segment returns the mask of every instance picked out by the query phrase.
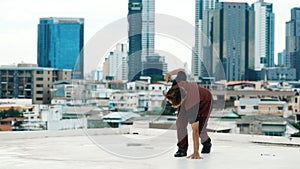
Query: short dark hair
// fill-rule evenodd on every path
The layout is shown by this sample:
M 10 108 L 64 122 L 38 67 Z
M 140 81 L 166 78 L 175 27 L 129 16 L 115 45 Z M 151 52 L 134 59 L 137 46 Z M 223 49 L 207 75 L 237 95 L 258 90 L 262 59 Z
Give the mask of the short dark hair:
M 179 71 L 177 74 L 176 78 L 173 80 L 172 86 L 179 84 L 178 83 L 182 81 L 186 81 L 187 80 L 187 76 L 185 72 L 183 71 Z
M 184 97 L 186 96 L 186 93 L 184 89 L 180 87 L 175 87 L 177 88 L 172 88 L 167 92 L 166 97 L 168 100 L 172 101 L 172 105 L 179 105 Z

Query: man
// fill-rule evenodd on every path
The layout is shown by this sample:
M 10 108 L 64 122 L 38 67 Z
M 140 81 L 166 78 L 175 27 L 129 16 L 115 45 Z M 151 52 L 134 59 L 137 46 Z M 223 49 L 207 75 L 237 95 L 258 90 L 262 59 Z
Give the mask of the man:
M 191 155 L 187 158 L 197 159 L 201 158 L 198 151 L 199 149 L 199 136 L 203 147 L 201 153 L 210 153 L 211 147 L 212 147 L 211 140 L 207 134 L 207 130 L 206 129 L 207 125 L 207 121 L 211 112 L 212 104 L 212 96 L 210 91 L 196 84 L 189 82 L 185 81 L 181 81 L 174 85 L 173 85 L 166 95 L 167 100 L 174 108 L 178 108 L 178 115 L 176 123 L 177 131 L 178 144 L 177 145 L 179 149 L 174 155 L 176 157 L 183 157 L 187 155 L 188 143 L 188 139 L 187 126 L 189 122 L 192 126 L 193 131 L 194 153 Z

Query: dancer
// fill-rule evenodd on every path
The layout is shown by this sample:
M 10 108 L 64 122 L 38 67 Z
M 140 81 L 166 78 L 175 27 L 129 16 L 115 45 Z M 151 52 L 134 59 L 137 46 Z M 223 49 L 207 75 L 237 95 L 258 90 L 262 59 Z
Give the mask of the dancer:
M 165 96 L 167 100 L 174 108 L 178 108 L 178 111 L 176 125 L 177 128 L 178 150 L 174 155 L 176 157 L 183 157 L 187 155 L 188 143 L 188 139 L 187 126 L 189 122 L 192 126 L 193 131 L 194 153 L 191 155 L 187 158 L 197 159 L 201 159 L 199 152 L 199 136 L 203 147 L 201 153 L 210 153 L 211 147 L 212 147 L 211 140 L 207 133 L 206 126 L 207 128 L 207 121 L 211 112 L 212 104 L 212 96 L 210 91 L 196 84 L 189 82 L 185 81 L 181 81 L 172 86 Z

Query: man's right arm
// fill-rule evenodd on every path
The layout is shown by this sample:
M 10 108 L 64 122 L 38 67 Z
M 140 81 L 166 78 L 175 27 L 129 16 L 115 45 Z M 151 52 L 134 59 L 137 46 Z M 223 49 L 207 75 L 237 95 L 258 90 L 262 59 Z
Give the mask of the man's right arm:
M 171 81 L 171 77 L 172 75 L 176 75 L 177 73 L 181 71 L 185 72 L 185 69 L 181 68 L 177 69 L 176 69 L 169 72 L 164 75 L 164 79 L 166 82 L 170 82 Z
M 194 159 L 202 159 L 202 158 L 199 153 L 199 121 L 192 123 L 192 127 L 193 139 L 194 150 L 193 154 L 187 157 L 187 158 Z

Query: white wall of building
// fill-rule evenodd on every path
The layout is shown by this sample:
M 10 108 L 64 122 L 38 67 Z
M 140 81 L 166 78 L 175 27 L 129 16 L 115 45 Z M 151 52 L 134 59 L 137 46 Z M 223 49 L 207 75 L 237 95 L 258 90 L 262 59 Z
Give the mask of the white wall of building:
M 81 118 L 83 119 L 65 119 L 61 120 L 49 121 L 47 123 L 47 130 L 64 130 L 81 129 L 86 129 L 87 127 L 87 119 L 85 118 Z
M 254 2 L 255 18 L 255 70 L 261 70 L 264 66 L 264 64 L 260 62 L 260 61 L 262 57 L 265 58 L 266 50 L 266 9 L 262 4 L 261 2 L 256 2 L 255 4 Z
M 136 93 L 130 93 L 123 91 L 125 92 L 116 92 L 112 93 L 111 97 L 110 98 L 110 103 L 114 103 L 115 104 L 115 108 L 119 110 L 130 109 L 134 111 L 136 111 L 138 108 L 138 94 Z

